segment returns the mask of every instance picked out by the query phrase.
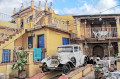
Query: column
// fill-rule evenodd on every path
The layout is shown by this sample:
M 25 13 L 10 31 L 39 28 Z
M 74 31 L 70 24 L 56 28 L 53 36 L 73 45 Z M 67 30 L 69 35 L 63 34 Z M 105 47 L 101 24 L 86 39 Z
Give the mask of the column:
M 119 17 L 116 17 L 116 20 L 117 32 L 118 37 L 120 37 L 120 24 Z M 118 53 L 120 53 L 120 40 L 118 43 Z

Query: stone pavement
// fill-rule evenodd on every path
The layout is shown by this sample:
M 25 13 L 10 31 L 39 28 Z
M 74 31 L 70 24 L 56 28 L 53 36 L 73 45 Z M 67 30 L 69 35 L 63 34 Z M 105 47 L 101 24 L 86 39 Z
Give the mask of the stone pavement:
M 87 75 L 88 76 L 81 78 L 84 79 L 95 79 L 94 72 L 93 70 L 92 72 Z

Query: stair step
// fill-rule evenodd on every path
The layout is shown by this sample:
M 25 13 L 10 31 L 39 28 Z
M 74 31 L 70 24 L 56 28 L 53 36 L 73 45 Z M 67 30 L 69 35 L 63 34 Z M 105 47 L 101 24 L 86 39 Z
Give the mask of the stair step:
M 19 34 L 23 32 L 21 31 L 25 28 L 20 28 L 22 29 L 17 29 L 16 32 L 11 35 L 2 41 L 0 41 L 0 46 L 5 43 L 5 44 L 10 43 L 8 42 L 6 43 L 6 41 L 10 41 L 9 40 L 13 38 L 14 40 L 13 36 L 19 35 L 16 37 L 18 37 L 22 34 Z M 15 37 L 15 39 L 16 39 L 16 38 Z

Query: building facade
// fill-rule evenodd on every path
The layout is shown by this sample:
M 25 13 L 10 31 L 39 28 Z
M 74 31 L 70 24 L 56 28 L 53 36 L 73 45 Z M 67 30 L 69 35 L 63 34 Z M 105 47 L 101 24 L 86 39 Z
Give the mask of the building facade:
M 72 15 L 59 15 L 54 13 L 52 2 L 48 8 L 48 5 L 46 1 L 45 3 L 44 10 L 42 10 L 41 2 L 39 2 L 39 6 L 38 7 L 34 6 L 34 1 L 32 0 L 30 6 L 24 9 L 24 5 L 21 6 L 21 10 L 17 13 L 15 8 L 12 16 L 14 18 L 14 22 L 13 23 L 2 21 L 0 21 L 0 30 L 1 34 L 0 41 L 0 73 L 7 75 L 12 71 L 11 68 L 13 64 L 17 59 L 15 54 L 22 49 L 29 53 L 28 59 L 28 63 L 25 67 L 27 74 L 28 77 L 31 77 L 36 74 L 40 72 L 42 70 L 38 67 L 42 64 L 41 63 L 40 61 L 44 58 L 53 54 L 57 52 L 57 46 L 61 45 L 70 44 L 80 44 L 81 46 L 81 50 L 82 50 L 84 54 L 88 55 L 89 57 L 94 56 L 98 56 L 102 58 L 103 57 L 107 55 L 108 56 L 112 56 L 120 52 L 120 47 L 119 49 L 120 44 L 119 39 L 120 41 L 120 25 L 119 18 L 120 14 L 97 15 L 76 15 L 78 16 Z M 43 52 L 38 52 L 41 54 L 40 55 L 37 53 L 39 50 Z

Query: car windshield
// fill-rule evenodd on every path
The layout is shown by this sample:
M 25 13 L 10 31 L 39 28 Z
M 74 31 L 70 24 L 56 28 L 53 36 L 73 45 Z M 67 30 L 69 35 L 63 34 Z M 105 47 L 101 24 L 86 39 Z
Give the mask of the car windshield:
M 59 53 L 62 52 L 73 52 L 73 47 L 71 46 L 67 47 L 58 47 L 58 51 Z

